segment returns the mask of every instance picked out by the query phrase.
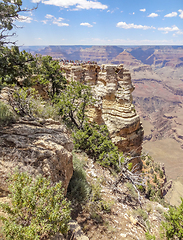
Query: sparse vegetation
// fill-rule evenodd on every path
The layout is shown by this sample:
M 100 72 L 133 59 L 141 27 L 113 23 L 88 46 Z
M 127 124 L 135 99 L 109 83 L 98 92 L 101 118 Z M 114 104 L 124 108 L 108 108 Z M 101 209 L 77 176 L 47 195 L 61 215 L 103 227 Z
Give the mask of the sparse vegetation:
M 15 122 L 16 116 L 17 115 L 13 114 L 12 110 L 11 112 L 10 110 L 6 105 L 6 104 L 1 101 L 0 102 L 0 126 L 4 126 L 9 124 Z
M 148 213 L 152 212 L 152 207 L 151 203 L 148 203 L 146 206 L 146 210 Z
M 139 216 L 143 219 L 144 223 L 148 218 L 148 215 L 145 210 L 144 210 L 140 208 L 136 208 L 138 209 L 134 210 L 132 214 L 135 216 Z
M 58 232 L 67 233 L 68 229 L 68 223 L 70 219 L 70 211 L 71 213 L 70 203 L 64 198 L 62 186 L 61 181 L 55 184 L 51 184 L 50 180 L 39 176 L 34 180 L 30 176 L 25 173 L 16 172 L 9 180 L 9 188 L 10 194 L 11 204 L 5 204 L 0 203 L 0 209 L 7 214 L 7 218 L 2 216 L 0 218 L 3 222 L 3 233 L 6 237 L 7 240 L 13 239 L 22 240 L 33 240 L 38 239 L 42 240 L 54 235 Z
M 22 116 L 27 116 L 33 119 L 40 118 L 44 118 L 44 119 L 48 118 L 52 118 L 56 120 L 61 119 L 58 114 L 58 108 L 50 102 L 49 101 L 45 102 L 34 88 L 28 88 L 24 87 L 22 88 L 18 88 L 14 90 L 13 97 L 14 101 L 11 104 L 14 109 L 19 116 L 24 117 Z
M 156 240 L 156 237 L 155 236 L 150 234 L 148 230 L 145 234 L 147 240 Z
M 170 206 L 168 212 L 166 213 L 164 213 L 165 219 L 166 220 L 162 222 L 161 231 L 162 229 L 162 237 L 167 237 L 165 238 L 169 240 L 172 239 L 183 239 L 183 198 L 181 198 L 181 203 L 179 207 L 174 207 Z
M 132 184 L 133 183 L 127 182 L 126 181 L 125 185 L 128 189 L 131 196 L 136 199 L 138 198 L 137 192 L 135 190 Z
M 108 213 L 108 215 L 111 211 L 111 208 L 114 203 L 115 202 L 104 200 L 101 193 L 101 182 L 102 180 L 98 178 L 91 182 L 88 182 L 86 177 L 86 173 L 85 172 L 84 167 L 87 163 L 83 158 L 83 157 L 78 158 L 75 153 L 73 153 L 74 171 L 73 176 L 69 184 L 67 197 L 72 201 L 73 205 L 77 207 L 81 207 L 83 211 L 88 213 L 90 214 L 90 218 L 97 222 L 98 223 L 102 223 L 103 221 L 102 217 L 102 213 Z
M 91 187 L 86 178 L 86 174 L 83 167 L 84 167 L 84 162 L 77 158 L 76 154 L 74 152 L 73 154 L 73 160 L 74 170 L 73 175 L 70 181 L 68 188 L 68 197 L 73 200 L 71 201 L 76 201 L 83 204 L 87 202 L 91 193 Z

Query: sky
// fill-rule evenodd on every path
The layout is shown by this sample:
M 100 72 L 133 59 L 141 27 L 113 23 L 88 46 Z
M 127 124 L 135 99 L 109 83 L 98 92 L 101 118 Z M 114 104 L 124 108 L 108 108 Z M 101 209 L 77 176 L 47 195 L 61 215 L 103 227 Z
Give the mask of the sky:
M 23 6 L 26 8 L 33 8 L 38 2 L 38 8 L 31 12 L 23 12 L 15 24 L 21 27 L 16 29 L 17 36 L 15 40 L 17 40 L 17 45 L 21 46 L 48 45 L 183 45 L 183 0 L 40 0 L 23 0 Z

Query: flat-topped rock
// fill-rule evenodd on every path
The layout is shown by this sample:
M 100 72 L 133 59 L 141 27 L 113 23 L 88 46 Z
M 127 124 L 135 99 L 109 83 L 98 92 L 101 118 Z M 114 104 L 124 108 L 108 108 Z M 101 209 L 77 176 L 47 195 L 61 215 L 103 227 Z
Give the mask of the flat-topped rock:
M 134 90 L 134 86 L 132 85 L 131 76 L 130 72 L 126 69 L 124 69 L 122 64 L 120 65 L 112 65 L 106 64 L 99 66 L 96 64 L 88 64 L 77 66 L 71 64 L 65 65 L 61 64 L 61 69 L 63 70 L 63 74 L 66 78 L 69 81 L 73 80 L 82 82 L 87 84 L 92 87 L 93 94 L 96 100 L 97 100 L 95 106 L 90 108 L 88 114 L 91 121 L 95 121 L 99 124 L 106 124 L 108 128 L 112 141 L 118 146 L 119 150 L 125 153 L 133 153 L 133 155 L 140 155 L 144 132 L 140 122 L 140 119 L 135 110 L 133 103 L 132 93 Z

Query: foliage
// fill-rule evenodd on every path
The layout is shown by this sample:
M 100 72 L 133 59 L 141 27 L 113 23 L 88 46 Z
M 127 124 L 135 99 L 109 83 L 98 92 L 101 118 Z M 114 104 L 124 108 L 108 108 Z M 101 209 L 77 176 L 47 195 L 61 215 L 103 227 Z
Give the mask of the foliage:
M 68 197 L 76 207 L 80 206 L 85 211 L 89 213 L 91 218 L 98 222 L 102 222 L 103 220 L 102 219 L 101 212 L 110 213 L 113 202 L 111 201 L 106 201 L 102 198 L 101 189 L 101 179 L 98 179 L 94 182 L 90 183 L 88 182 L 86 177 L 86 173 L 84 169 L 86 162 L 83 158 L 83 157 L 78 158 L 75 153 L 73 153 L 73 157 L 74 171 L 73 175 L 69 184 L 68 189 L 67 195 Z
M 162 230 L 162 236 L 164 236 L 168 239 L 183 239 L 183 198 L 181 198 L 181 202 L 180 206 L 176 208 L 177 207 L 171 207 L 170 205 L 168 212 L 164 214 L 166 221 L 163 221 L 162 224 L 161 228 Z
M 91 184 L 91 193 L 88 201 L 85 208 L 90 214 L 91 218 L 98 222 L 103 222 L 101 215 L 101 212 L 109 213 L 111 212 L 111 208 L 114 203 L 115 202 L 109 201 L 104 200 L 101 194 L 101 186 L 100 181 L 98 178 L 96 182 Z
M 132 165 L 134 165 L 130 162 L 129 164 L 128 162 L 128 170 L 131 171 L 132 169 Z
M 24 116 L 28 116 L 32 118 L 36 118 L 38 117 L 46 119 L 48 118 L 52 118 L 56 120 L 60 120 L 60 118 L 58 114 L 58 110 L 49 100 L 48 102 L 44 101 L 43 100 L 38 93 L 34 88 L 28 88 L 22 87 L 24 88 L 16 88 L 13 95 L 14 100 L 12 105 L 17 114 L 23 117 Z
M 145 222 L 148 218 L 148 215 L 143 209 L 139 208 L 135 210 L 134 209 L 133 214 L 134 216 L 138 216 L 142 217 L 142 218 Z
M 164 176 L 164 174 L 162 170 L 159 170 L 159 174 L 160 178 L 163 178 Z
M 99 162 L 99 164 L 105 167 L 111 167 L 115 169 L 115 170 L 119 170 L 119 158 L 120 153 L 119 153 L 117 148 L 112 142 L 109 136 L 109 133 L 106 126 L 105 125 L 101 126 L 98 125 L 93 123 L 94 124 L 85 123 L 82 130 L 79 130 L 73 133 L 74 142 L 75 146 L 75 149 L 79 149 L 85 152 L 92 157 L 93 157 L 94 160 Z
M 15 116 L 9 109 L 6 105 L 6 104 L 0 101 L 0 126 L 4 126 L 14 122 L 15 120 Z
M 157 181 L 157 176 L 158 175 L 154 174 L 154 178 L 153 182 L 156 183 L 157 183 L 158 179 Z
M 41 84 L 46 85 L 48 85 L 48 89 L 49 96 L 50 96 L 52 100 L 54 96 L 59 94 L 66 86 L 67 81 L 66 80 L 64 76 L 63 78 L 62 71 L 61 73 L 59 62 L 55 60 L 53 60 L 51 56 L 44 56 L 38 58 L 38 62 L 36 74 L 38 75 L 38 80 Z
M 20 15 L 18 15 L 22 12 L 25 12 L 33 10 L 34 9 L 26 9 L 28 8 L 23 9 L 22 6 L 22 1 L 20 0 L 2 0 L 0 3 L 0 43 L 0 47 L 6 44 L 15 43 L 15 42 L 10 41 L 8 38 L 14 35 L 14 33 L 12 34 L 9 33 L 15 26 L 16 28 L 15 21 L 16 20 L 20 18 Z
M 137 192 L 135 190 L 132 183 L 130 182 L 126 182 L 125 185 L 128 189 L 131 196 L 136 199 L 137 198 L 138 198 Z
M 75 153 L 73 153 L 73 160 L 74 170 L 73 175 L 70 181 L 68 188 L 68 195 L 70 199 L 75 200 L 80 203 L 86 203 L 89 198 L 91 191 L 91 187 L 88 183 L 86 178 L 86 174 L 83 168 L 84 167 L 84 163 L 78 158 L 77 157 Z
M 94 160 L 99 162 L 103 166 L 108 167 L 112 167 L 118 171 L 119 159 L 119 154 L 116 146 L 112 142 L 109 137 L 109 133 L 106 126 L 100 126 L 96 124 L 87 122 L 88 120 L 86 116 L 87 107 L 93 104 L 94 102 L 91 91 L 90 87 L 80 83 L 72 81 L 72 82 L 68 84 L 65 90 L 61 92 L 61 94 L 57 97 L 56 104 L 60 110 L 60 114 L 67 125 L 73 128 L 73 134 L 75 149 L 79 149 L 85 152 L 89 155 L 94 158 Z
M 29 176 L 25 173 L 20 173 L 16 172 L 10 179 L 9 189 L 11 193 L 10 197 L 11 199 L 11 205 L 5 204 L 0 204 L 0 206 L 4 212 L 9 216 L 7 217 L 0 217 L 4 225 L 3 231 L 5 236 L 7 240 L 13 239 L 22 240 L 27 240 L 46 239 L 50 236 L 54 236 L 57 232 L 66 233 L 68 230 L 68 223 L 70 219 L 70 214 L 71 210 L 69 204 L 64 197 L 63 192 L 62 185 L 61 181 L 53 185 L 48 179 L 39 176 L 34 180 Z
M 14 46 L 15 47 L 11 47 L 11 49 L 7 47 L 3 47 L 0 52 L 0 77 L 1 75 L 0 80 L 2 84 L 6 83 L 7 84 L 14 84 L 12 83 L 19 84 L 20 79 L 22 83 L 22 85 L 26 86 L 30 85 L 30 80 L 32 73 L 33 75 L 33 70 L 35 66 L 35 59 L 31 54 L 24 51 L 20 52 L 18 47 Z
M 155 236 L 150 234 L 148 230 L 145 234 L 147 240 L 156 240 L 156 237 Z
M 37 107 L 35 103 L 33 102 L 35 101 L 37 92 L 32 88 L 18 88 L 14 91 L 13 96 L 14 100 L 13 105 L 15 112 L 21 116 L 25 116 L 27 115 L 30 117 L 34 117 L 34 113 L 35 107 Z
M 87 120 L 86 114 L 88 106 L 93 104 L 94 102 L 91 91 L 90 87 L 80 83 L 72 81 L 67 86 L 65 90 L 61 92 L 61 94 L 56 99 L 57 105 L 60 109 L 59 113 L 62 117 L 65 123 L 70 127 L 75 128 L 80 130 L 83 129 L 83 125 Z
M 148 213 L 152 212 L 152 206 L 149 202 L 146 206 L 146 210 Z

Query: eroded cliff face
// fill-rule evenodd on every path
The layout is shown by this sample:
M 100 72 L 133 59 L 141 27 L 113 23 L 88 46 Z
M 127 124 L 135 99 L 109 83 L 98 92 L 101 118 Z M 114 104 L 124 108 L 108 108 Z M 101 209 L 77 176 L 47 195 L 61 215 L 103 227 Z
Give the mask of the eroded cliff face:
M 54 182 L 62 181 L 62 185 L 66 193 L 68 185 L 73 173 L 73 169 L 72 154 L 73 144 L 71 139 L 70 139 L 66 128 L 58 122 L 51 119 L 36 121 L 32 121 L 22 119 L 8 127 L 0 128 L 0 196 L 8 190 L 6 181 L 11 174 L 13 174 L 16 169 L 20 171 L 28 172 L 30 174 L 34 177 L 40 174 L 46 177 L 50 177 L 51 181 Z
M 132 103 L 132 93 L 135 87 L 132 85 L 130 72 L 122 67 L 124 65 L 103 65 L 100 67 L 96 64 L 85 64 L 79 66 L 75 66 L 72 64 L 68 64 L 66 65 L 62 64 L 61 67 L 67 80 L 69 81 L 73 80 L 82 82 L 91 85 L 94 96 L 97 101 L 94 107 L 90 108 L 88 113 L 90 120 L 97 122 L 99 124 L 106 124 L 107 126 L 112 140 L 115 145 L 118 146 L 119 150 L 125 153 L 130 153 L 135 156 L 140 155 L 141 151 L 141 147 L 143 139 L 143 129 L 141 125 L 139 116 L 138 116 Z

